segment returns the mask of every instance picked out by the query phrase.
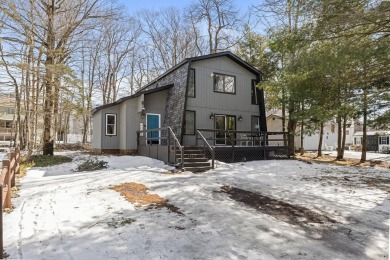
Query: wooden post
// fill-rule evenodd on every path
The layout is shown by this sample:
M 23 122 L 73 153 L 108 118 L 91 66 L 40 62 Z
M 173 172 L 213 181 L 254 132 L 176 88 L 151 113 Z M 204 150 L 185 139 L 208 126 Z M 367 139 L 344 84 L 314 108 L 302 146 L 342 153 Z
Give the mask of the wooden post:
M 2 167 L 3 169 L 6 168 L 6 176 L 4 179 L 3 188 L 4 190 L 5 186 L 7 187 L 7 191 L 3 208 L 11 208 L 11 187 L 10 168 L 10 161 L 8 160 L 3 160 L 2 163 Z
M 17 155 L 15 151 L 13 152 L 11 152 L 10 165 L 9 174 L 10 172 L 11 186 L 9 187 L 14 187 L 15 185 L 15 171 L 17 163 L 16 162 L 16 157 Z
M 15 174 L 18 174 L 19 176 L 20 172 L 20 150 L 18 146 L 15 150 L 16 156 L 16 164 L 15 169 L 16 167 Z
M 3 206 L 2 202 L 3 192 L 3 186 L 4 185 L 0 184 L 0 210 L 1 208 L 0 217 L 0 259 L 3 259 Z

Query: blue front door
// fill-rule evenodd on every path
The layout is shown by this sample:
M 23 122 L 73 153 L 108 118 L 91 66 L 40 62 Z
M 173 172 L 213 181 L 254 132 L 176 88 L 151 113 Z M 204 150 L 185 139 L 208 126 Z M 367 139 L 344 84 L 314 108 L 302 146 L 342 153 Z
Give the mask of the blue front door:
M 156 114 L 147 114 L 147 119 L 146 126 L 147 130 L 160 128 L 160 115 Z M 159 131 L 152 131 L 147 133 L 147 143 L 150 144 L 159 144 Z

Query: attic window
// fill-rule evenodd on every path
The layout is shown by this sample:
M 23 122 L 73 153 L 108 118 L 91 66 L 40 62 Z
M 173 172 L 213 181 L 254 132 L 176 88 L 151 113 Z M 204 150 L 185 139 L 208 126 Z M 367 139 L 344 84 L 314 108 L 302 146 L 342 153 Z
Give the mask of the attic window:
M 226 75 L 214 73 L 214 91 L 217 92 L 226 93 L 235 94 L 235 77 L 233 76 Z
M 106 114 L 106 126 L 105 124 L 106 134 L 108 136 L 115 136 L 116 134 L 116 119 L 117 115 L 115 114 Z

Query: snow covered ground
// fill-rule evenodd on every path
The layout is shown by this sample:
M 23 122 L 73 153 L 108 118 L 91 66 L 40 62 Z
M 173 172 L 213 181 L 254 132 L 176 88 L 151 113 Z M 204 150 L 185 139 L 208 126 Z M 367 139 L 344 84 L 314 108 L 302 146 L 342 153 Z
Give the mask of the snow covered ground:
M 259 161 L 231 164 L 218 163 L 217 168 L 202 174 L 186 172 L 178 174 L 164 174 L 170 167 L 150 158 L 125 156 L 118 157 L 99 156 L 98 158 L 108 162 L 109 169 L 91 172 L 74 172 L 75 167 L 90 156 L 73 153 L 74 161 L 63 165 L 30 170 L 21 181 L 20 196 L 12 201 L 16 209 L 4 216 L 4 247 L 10 258 L 25 259 L 282 259 L 388 259 L 389 253 L 390 170 L 386 169 L 349 167 L 307 163 L 291 160 L 269 161 Z M 294 224 L 278 216 L 262 212 L 260 208 L 254 208 L 236 200 L 220 189 L 225 184 L 301 207 L 305 207 L 312 212 L 333 219 L 335 223 L 307 223 L 298 219 Z M 169 200 L 182 214 L 171 212 L 167 208 L 147 210 L 137 208 L 108 187 L 125 182 L 138 182 L 150 187 L 149 191 Z
M 371 152 L 367 152 L 366 155 L 367 160 L 372 160 L 385 161 L 390 162 L 390 154 L 375 153 Z M 344 158 L 360 159 L 361 157 L 361 152 L 349 151 L 344 151 Z M 337 155 L 337 151 L 333 151 L 330 155 L 336 157 Z

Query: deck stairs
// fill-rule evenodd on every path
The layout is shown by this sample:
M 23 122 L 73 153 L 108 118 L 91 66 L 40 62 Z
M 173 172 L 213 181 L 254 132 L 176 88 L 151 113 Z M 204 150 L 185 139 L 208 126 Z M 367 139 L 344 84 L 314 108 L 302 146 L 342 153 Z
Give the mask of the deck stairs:
M 183 167 L 185 170 L 193 172 L 203 172 L 212 169 L 212 166 L 208 159 L 205 155 L 203 151 L 202 147 L 184 147 L 184 155 L 182 159 L 181 156 L 180 151 L 177 151 L 176 158 L 177 162 L 180 163 L 184 160 Z

